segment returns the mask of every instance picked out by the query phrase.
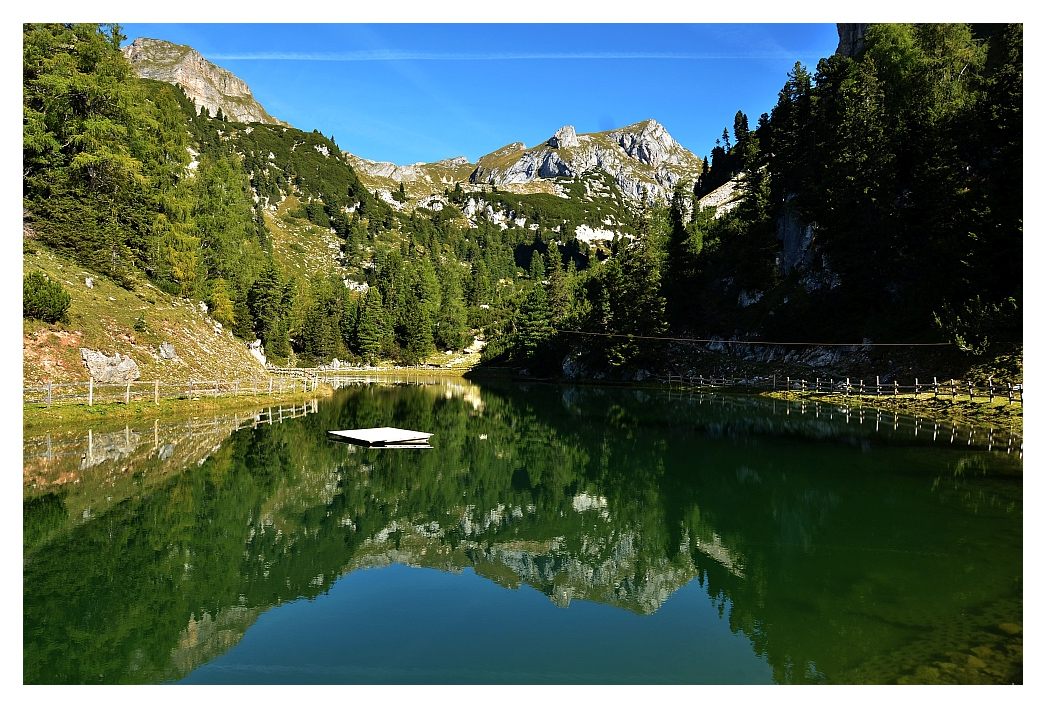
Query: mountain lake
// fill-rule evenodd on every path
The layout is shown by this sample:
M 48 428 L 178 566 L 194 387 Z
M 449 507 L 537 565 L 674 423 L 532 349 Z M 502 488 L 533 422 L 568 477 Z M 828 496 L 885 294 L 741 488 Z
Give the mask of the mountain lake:
M 410 382 L 371 378 L 344 385 L 329 399 L 167 423 L 149 420 L 23 438 L 23 682 L 27 684 L 777 684 L 1022 683 L 1022 441 L 1006 432 L 973 430 L 873 409 L 679 390 L 472 381 L 437 377 Z M 386 426 L 433 433 L 430 450 L 364 448 L 331 439 L 326 431 Z

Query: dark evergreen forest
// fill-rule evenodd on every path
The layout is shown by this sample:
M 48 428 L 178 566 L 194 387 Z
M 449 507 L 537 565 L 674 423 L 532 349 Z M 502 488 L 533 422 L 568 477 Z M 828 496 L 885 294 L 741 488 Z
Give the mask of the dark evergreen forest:
M 118 25 L 28 24 L 23 27 L 24 86 L 23 199 L 37 232 L 50 247 L 129 287 L 144 278 L 172 295 L 205 300 L 214 317 L 245 339 L 261 338 L 271 360 L 315 364 L 332 360 L 420 362 L 437 349 L 461 350 L 481 331 L 488 343 L 484 357 L 553 373 L 570 352 L 609 372 L 659 366 L 664 346 L 641 336 L 755 333 L 766 339 L 948 339 L 965 351 L 980 353 L 1022 339 L 1022 25 L 872 25 L 859 57 L 825 57 L 812 72 L 798 63 L 786 78 L 777 103 L 752 128 L 742 112 L 713 148 L 700 181 L 678 187 L 666 205 L 632 205 L 603 173 L 563 182 L 566 198 L 454 186 L 433 209 L 395 210 L 362 185 L 332 137 L 278 125 L 237 123 L 196 111 L 179 87 L 137 78 L 119 51 L 123 36 Z M 334 269 L 296 281 L 277 264 L 265 210 L 288 196 L 299 202 L 292 216 L 334 231 L 343 245 L 339 264 L 367 281 L 367 293 L 352 289 Z M 578 224 L 598 225 L 608 216 L 625 223 L 628 234 L 605 249 L 591 248 L 570 236 Z M 733 178 L 743 191 L 735 209 L 720 216 L 693 208 L 699 197 Z M 461 211 L 471 199 L 525 218 L 505 230 L 476 213 L 473 227 Z M 790 225 L 809 236 L 799 267 L 783 258 L 781 235 Z

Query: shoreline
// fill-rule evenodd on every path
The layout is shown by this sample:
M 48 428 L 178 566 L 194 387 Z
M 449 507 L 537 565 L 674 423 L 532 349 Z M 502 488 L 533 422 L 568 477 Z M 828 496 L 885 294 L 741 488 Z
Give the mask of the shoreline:
M 164 400 L 158 405 L 150 401 L 131 401 L 128 405 L 121 402 L 108 402 L 89 406 L 83 403 L 53 404 L 49 410 L 40 404 L 23 404 L 23 434 L 63 425 L 114 422 L 143 418 L 165 419 L 172 416 L 199 415 L 242 409 L 263 408 L 267 406 L 329 398 L 335 390 L 329 384 L 321 383 L 316 391 L 300 392 L 292 394 L 222 396 L 215 398 L 199 396 L 192 399 L 181 398 Z

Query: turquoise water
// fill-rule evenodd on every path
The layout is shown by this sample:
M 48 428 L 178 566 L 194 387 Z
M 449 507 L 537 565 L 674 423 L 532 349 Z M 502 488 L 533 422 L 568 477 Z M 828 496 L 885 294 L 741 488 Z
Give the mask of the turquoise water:
M 355 385 L 271 425 L 238 416 L 184 427 L 144 424 L 48 444 L 65 457 L 41 457 L 42 442 L 25 441 L 23 618 L 25 683 L 496 683 L 675 684 L 970 682 L 1022 682 L 1022 463 L 1018 442 L 997 431 L 991 446 L 977 433 L 872 411 L 673 392 L 447 381 L 430 385 Z M 331 440 L 325 431 L 386 425 L 432 432 L 432 450 L 367 450 Z

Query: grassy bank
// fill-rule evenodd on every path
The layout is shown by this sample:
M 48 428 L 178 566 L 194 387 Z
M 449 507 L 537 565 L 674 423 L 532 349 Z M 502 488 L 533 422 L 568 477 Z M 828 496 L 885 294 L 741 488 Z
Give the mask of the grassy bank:
M 895 398 L 887 396 L 862 396 L 791 391 L 761 392 L 757 396 L 796 401 L 814 401 L 854 407 L 861 406 L 914 415 L 924 416 L 940 421 L 976 427 L 987 427 L 1009 430 L 1020 436 L 1023 430 L 1023 405 L 1016 400 L 1008 404 L 1007 398 L 996 396 L 991 404 L 988 397 L 958 397 L 954 400 L 948 397 L 939 396 L 935 398 L 933 394 L 907 395 Z
M 330 397 L 333 393 L 331 385 L 320 383 L 316 391 L 300 392 L 293 394 L 222 396 L 218 397 L 194 396 L 191 400 L 186 398 L 164 399 L 158 404 L 148 401 L 131 401 L 128 405 L 121 402 L 108 402 L 92 405 L 72 403 L 54 404 L 49 408 L 41 404 L 28 404 L 23 407 L 23 431 L 28 432 L 60 425 L 87 423 L 96 424 L 105 422 L 144 418 L 161 419 L 213 414 L 226 411 L 253 409 L 275 405 L 299 403 L 313 399 Z

